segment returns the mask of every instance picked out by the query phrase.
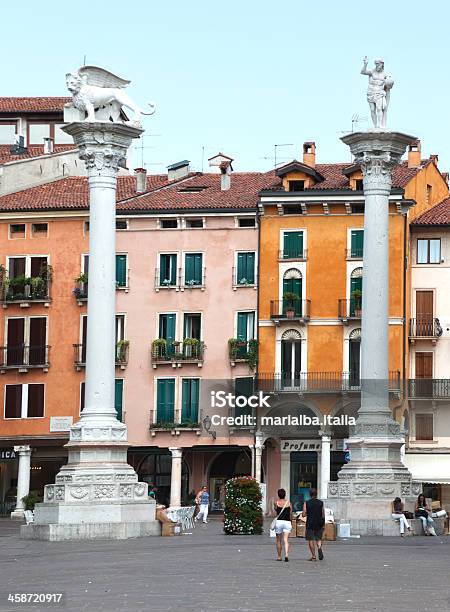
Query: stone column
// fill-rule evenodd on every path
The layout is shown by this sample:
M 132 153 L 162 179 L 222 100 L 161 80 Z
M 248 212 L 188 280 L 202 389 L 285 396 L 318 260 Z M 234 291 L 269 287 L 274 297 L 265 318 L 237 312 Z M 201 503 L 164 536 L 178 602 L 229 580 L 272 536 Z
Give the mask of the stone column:
M 290 452 L 285 452 L 281 451 L 280 454 L 281 469 L 280 470 L 280 488 L 284 488 L 286 491 L 286 499 L 290 498 L 290 479 L 291 469 Z
M 255 437 L 255 478 L 259 484 L 262 480 L 262 453 L 264 446 L 264 441 L 262 435 L 257 433 Z
M 16 509 L 11 514 L 11 518 L 16 519 L 22 519 L 24 511 L 24 503 L 21 499 L 29 494 L 30 486 L 31 451 L 30 446 L 26 445 L 22 446 L 15 446 L 14 450 L 18 455 L 19 459 L 18 472 Z
M 79 421 L 71 426 L 68 447 L 68 463 L 60 469 L 54 485 L 45 486 L 44 503 L 36 505 L 34 525 L 27 526 L 24 537 L 57 540 L 65 539 L 124 538 L 146 535 L 158 535 L 160 531 L 159 523 L 155 520 L 155 501 L 148 498 L 148 484 L 139 482 L 137 474 L 127 461 L 127 426 L 116 419 L 114 404 L 115 366 L 115 218 L 117 178 L 119 168 L 124 167 L 127 151 L 133 139 L 139 137 L 142 131 L 135 123 L 92 122 L 80 121 L 67 124 L 63 129 L 72 136 L 87 169 L 89 189 L 90 223 L 90 241 L 87 350 L 86 355 L 86 386 L 85 407 Z
M 371 518 L 387 516 L 386 501 L 398 495 L 403 498 L 415 494 L 416 488 L 411 481 L 411 475 L 401 461 L 400 450 L 405 438 L 399 424 L 393 419 L 389 405 L 388 375 L 389 353 L 388 349 L 389 261 L 389 200 L 391 189 L 393 168 L 398 164 L 408 145 L 414 142 L 415 138 L 399 133 L 379 130 L 353 133 L 342 138 L 343 142 L 349 145 L 356 162 L 362 168 L 365 205 L 364 226 L 363 279 L 361 360 L 361 403 L 356 424 L 348 442 L 352 460 L 341 469 L 338 483 L 329 483 L 329 497 L 353 498 L 349 509 L 356 517 L 363 507 L 365 515 L 370 514 L 367 504 L 368 500 L 379 502 L 377 509 L 373 508 Z
M 330 470 L 331 448 L 331 436 L 321 431 L 321 451 L 320 474 L 320 488 L 319 495 L 322 499 L 326 499 L 328 494 L 328 484 L 330 480 Z
M 169 448 L 172 455 L 171 474 L 170 506 L 173 507 L 181 506 L 181 495 L 182 473 L 182 448 Z

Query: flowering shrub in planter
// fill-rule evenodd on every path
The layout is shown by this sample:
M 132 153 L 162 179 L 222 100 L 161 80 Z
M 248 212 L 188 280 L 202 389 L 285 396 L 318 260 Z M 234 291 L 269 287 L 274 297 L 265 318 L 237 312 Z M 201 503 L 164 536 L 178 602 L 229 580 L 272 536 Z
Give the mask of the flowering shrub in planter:
M 237 477 L 227 481 L 225 485 L 224 531 L 227 535 L 248 535 L 261 534 L 263 530 L 263 518 L 261 504 L 261 493 L 259 485 L 255 479 L 250 477 Z

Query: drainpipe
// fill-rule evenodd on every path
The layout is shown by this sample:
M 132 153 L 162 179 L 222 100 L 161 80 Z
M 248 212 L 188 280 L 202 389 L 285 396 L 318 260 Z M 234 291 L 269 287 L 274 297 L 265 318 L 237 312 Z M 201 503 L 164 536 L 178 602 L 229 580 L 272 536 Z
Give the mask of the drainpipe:
M 406 390 L 406 360 L 407 346 L 406 342 L 407 338 L 407 327 L 410 323 L 407 319 L 406 301 L 407 285 L 407 270 L 408 266 L 407 253 L 407 211 L 404 215 L 404 225 L 403 248 L 403 256 L 404 260 L 403 271 L 403 317 L 404 321 L 403 330 L 403 352 L 402 375 L 404 389 Z
M 258 229 L 258 241 L 257 245 L 258 260 L 257 283 L 257 301 L 256 308 L 257 322 L 256 335 L 257 333 L 258 358 L 256 366 L 256 380 L 258 380 L 259 370 L 259 362 L 260 348 L 259 341 L 260 337 L 259 330 L 259 314 L 261 278 L 261 262 L 260 258 L 261 250 L 261 226 L 259 210 L 257 206 L 256 213 L 256 221 Z M 254 449 L 256 449 L 256 432 L 258 429 L 258 408 L 255 409 L 256 425 L 254 432 Z M 256 474 L 256 452 L 252 452 L 253 466 L 253 473 Z

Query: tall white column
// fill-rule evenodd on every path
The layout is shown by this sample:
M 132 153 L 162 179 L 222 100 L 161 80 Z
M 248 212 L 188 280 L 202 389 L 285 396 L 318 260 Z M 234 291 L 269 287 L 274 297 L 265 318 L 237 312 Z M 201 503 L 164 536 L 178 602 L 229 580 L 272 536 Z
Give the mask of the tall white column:
M 264 446 L 263 436 L 256 434 L 255 439 L 255 478 L 257 482 L 261 483 L 262 479 L 262 453 Z
M 290 481 L 291 467 L 290 452 L 286 452 L 280 451 L 280 461 L 281 465 L 280 474 L 280 488 L 285 489 L 286 493 L 286 499 L 289 499 L 290 495 Z
M 181 495 L 182 473 L 182 448 L 169 448 L 172 455 L 171 470 L 171 479 L 170 502 L 171 507 L 181 506 Z
M 23 518 L 24 506 L 25 508 L 22 498 L 29 494 L 30 486 L 31 451 L 30 446 L 26 445 L 22 446 L 15 446 L 14 450 L 18 455 L 19 459 L 18 470 L 17 495 L 16 508 L 11 514 L 11 518 Z
M 330 480 L 330 470 L 331 448 L 331 436 L 323 433 L 321 435 L 321 451 L 320 474 L 320 490 L 319 495 L 322 499 L 326 499 L 328 494 L 328 484 Z

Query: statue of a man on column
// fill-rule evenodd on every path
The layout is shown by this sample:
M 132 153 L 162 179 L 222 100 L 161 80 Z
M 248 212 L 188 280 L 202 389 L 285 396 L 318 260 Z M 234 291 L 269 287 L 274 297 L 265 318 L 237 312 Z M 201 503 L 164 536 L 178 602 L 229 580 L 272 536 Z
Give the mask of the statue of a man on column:
M 390 97 L 390 91 L 394 84 L 392 77 L 384 72 L 384 61 L 381 59 L 374 59 L 375 68 L 372 70 L 367 69 L 368 59 L 366 55 L 363 60 L 363 66 L 361 70 L 361 74 L 369 76 L 369 81 L 367 93 L 367 98 L 369 105 L 374 128 L 382 129 L 386 129 L 386 118 Z

